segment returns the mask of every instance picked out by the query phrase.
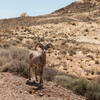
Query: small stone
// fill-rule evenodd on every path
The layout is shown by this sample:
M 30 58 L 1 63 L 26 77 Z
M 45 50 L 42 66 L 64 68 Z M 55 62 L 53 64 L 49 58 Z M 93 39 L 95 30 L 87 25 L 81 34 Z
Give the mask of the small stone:
M 27 93 L 27 91 L 24 92 Z
M 22 93 L 22 91 L 19 92 Z
M 39 96 L 43 96 L 44 94 L 43 93 L 39 93 Z
M 48 94 L 48 97 L 50 97 L 50 94 Z
M 29 91 L 29 94 L 32 94 L 32 91 Z

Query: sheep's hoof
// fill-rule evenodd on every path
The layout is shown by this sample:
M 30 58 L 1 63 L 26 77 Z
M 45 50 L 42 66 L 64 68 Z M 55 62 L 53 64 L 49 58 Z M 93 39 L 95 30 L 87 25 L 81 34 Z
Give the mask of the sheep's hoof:
M 29 82 L 31 80 L 30 76 L 29 78 Z
M 29 84 L 30 82 L 30 80 L 28 80 L 27 79 L 26 84 Z
M 41 79 L 40 84 L 43 84 L 43 81 Z
M 36 83 L 33 79 L 33 84 L 37 84 Z
M 36 84 L 38 81 L 38 79 L 35 79 Z

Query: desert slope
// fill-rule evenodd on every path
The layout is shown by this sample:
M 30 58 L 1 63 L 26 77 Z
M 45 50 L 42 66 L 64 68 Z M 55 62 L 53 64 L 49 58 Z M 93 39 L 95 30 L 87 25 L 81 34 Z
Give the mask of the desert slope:
M 78 1 L 71 4 L 50 14 L 41 16 L 33 17 L 32 16 L 22 17 L 7 19 L 0 20 L 0 71 L 17 72 L 21 68 L 20 74 L 21 73 L 27 74 L 27 71 L 24 73 L 23 69 L 27 68 L 28 62 L 28 56 L 30 53 L 30 51 L 34 51 L 34 48 L 37 42 L 40 42 L 45 44 L 49 43 L 53 43 L 54 49 L 50 49 L 47 53 L 47 63 L 46 67 L 55 69 L 56 70 L 66 74 L 74 76 L 78 78 L 85 78 L 89 80 L 93 80 L 96 82 L 100 82 L 100 28 L 100 5 L 98 1 L 95 6 L 89 10 L 89 8 L 88 7 L 92 5 L 91 3 Z M 76 98 L 80 100 L 83 99 L 69 91 L 61 87 L 57 86 L 51 82 L 45 82 L 44 85 L 44 89 L 40 90 L 36 93 L 34 93 L 34 86 L 30 86 L 25 84 L 27 80 L 24 78 L 13 75 L 9 73 L 0 73 L 0 85 L 1 90 L 0 95 L 2 99 L 8 100 L 7 98 L 10 98 L 10 100 L 14 98 L 18 99 L 16 100 L 21 100 L 22 98 L 27 100 L 30 99 L 41 100 L 41 96 L 40 98 L 38 94 L 43 95 L 44 100 L 46 100 L 49 98 L 53 98 L 50 100 L 57 100 L 55 98 L 68 100 L 66 98 L 70 99 L 71 97 L 72 99 Z M 8 95 L 6 99 L 5 94 L 9 94 Z M 60 92 L 60 93 L 56 90 L 62 91 Z M 52 87 L 56 87 L 54 88 L 52 90 Z M 53 75 L 53 71 L 51 71 L 52 73 Z M 61 93 L 61 97 L 59 94 Z M 47 96 L 50 95 L 50 97 Z
M 87 77 L 87 76 L 91 77 L 99 74 L 100 69 L 99 68 L 100 61 L 99 56 L 100 56 L 99 52 L 100 46 L 99 47 L 100 41 L 100 33 L 99 35 L 100 29 L 100 6 L 98 1 L 92 11 L 91 10 L 89 14 L 88 7 L 90 3 L 78 1 L 71 4 L 61 10 L 61 9 L 56 11 L 51 14 L 35 17 L 21 17 L 17 18 L 0 20 L 0 26 L 1 30 L 0 35 L 0 39 L 1 45 L 6 43 L 12 45 L 20 47 L 24 47 L 30 50 L 33 50 L 35 45 L 38 41 L 45 43 L 51 43 L 54 45 L 55 49 L 56 50 L 50 51 L 50 55 L 52 55 L 47 59 L 49 65 L 54 67 L 55 68 L 63 71 L 67 73 L 72 74 L 76 76 Z M 53 57 L 53 61 L 49 59 Z M 77 59 L 78 62 L 76 62 L 76 57 Z M 66 12 L 68 11 L 73 11 L 71 12 Z M 90 55 L 91 56 L 93 57 L 91 59 Z M 77 70 L 74 69 L 78 68 L 77 69 Z M 81 60 L 80 58 L 81 55 Z
M 70 91 L 59 86 L 55 86 L 57 85 L 51 82 L 45 82 L 44 85 L 44 89 L 40 90 L 42 89 L 38 90 L 36 89 L 37 87 L 33 85 L 28 85 L 26 84 L 27 80 L 21 77 L 19 77 L 15 75 L 13 75 L 9 73 L 0 73 L 0 99 L 3 100 L 60 100 L 58 99 L 63 100 L 71 100 L 75 98 L 75 99 L 80 100 L 86 100 L 80 96 L 78 96 L 74 94 Z

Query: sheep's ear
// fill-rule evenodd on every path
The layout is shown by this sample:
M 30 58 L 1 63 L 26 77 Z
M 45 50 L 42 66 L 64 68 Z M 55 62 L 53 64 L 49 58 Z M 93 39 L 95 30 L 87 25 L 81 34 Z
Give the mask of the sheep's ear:
M 37 43 L 35 47 L 35 51 L 38 46 L 42 49 L 43 49 L 43 45 L 41 43 Z
M 46 45 L 46 49 L 51 48 L 53 48 L 53 45 L 50 43 Z

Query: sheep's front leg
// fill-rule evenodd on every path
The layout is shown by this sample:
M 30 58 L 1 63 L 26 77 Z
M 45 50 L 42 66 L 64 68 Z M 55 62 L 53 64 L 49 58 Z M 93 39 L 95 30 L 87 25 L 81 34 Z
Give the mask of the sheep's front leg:
M 32 66 L 33 65 L 29 64 L 28 76 L 29 80 L 31 80 L 31 75 L 30 71 Z
M 43 83 L 43 69 L 41 69 L 40 76 L 40 84 Z

